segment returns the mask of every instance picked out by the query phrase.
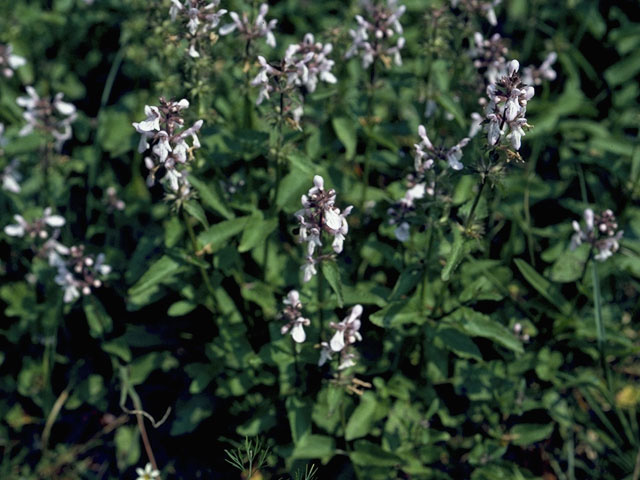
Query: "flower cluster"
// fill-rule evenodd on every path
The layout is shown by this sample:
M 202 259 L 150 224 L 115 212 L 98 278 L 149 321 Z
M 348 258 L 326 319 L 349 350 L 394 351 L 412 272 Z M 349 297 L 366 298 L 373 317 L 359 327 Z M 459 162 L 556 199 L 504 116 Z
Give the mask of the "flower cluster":
M 145 106 L 146 119 L 132 124 L 141 137 L 138 149 L 140 153 L 150 150 L 150 154 L 144 158 L 144 162 L 149 171 L 147 182 L 150 186 L 154 184 L 156 175 L 160 168 L 164 168 L 171 190 L 178 192 L 185 187 L 189 189 L 185 171 L 178 170 L 179 166 L 187 163 L 193 150 L 199 148 L 200 144 L 197 134 L 203 124 L 203 120 L 198 120 L 189 128 L 182 130 L 184 123 L 181 111 L 189 107 L 189 102 L 185 99 L 178 101 L 168 101 L 161 96 L 159 106 Z M 192 139 L 192 147 L 188 145 L 186 140 L 189 135 Z
M 258 38 L 265 38 L 268 46 L 276 47 L 276 40 L 273 31 L 277 23 L 276 18 L 268 21 L 265 18 L 268 12 L 268 5 L 264 3 L 259 6 L 259 12 L 254 22 L 251 23 L 246 12 L 242 12 L 242 17 L 237 13 L 232 11 L 228 13 L 234 22 L 221 26 L 218 33 L 223 36 L 227 35 L 237 30 L 244 39 L 248 43 Z
M 522 74 L 522 80 L 525 84 L 534 85 L 538 85 L 542 84 L 543 80 L 552 81 L 556 79 L 557 75 L 556 71 L 552 67 L 557 60 L 557 56 L 556 52 L 550 52 L 539 67 L 529 66 L 524 68 Z
M 54 281 L 64 289 L 64 303 L 72 303 L 82 295 L 90 295 L 92 288 L 101 288 L 104 277 L 111 272 L 111 267 L 103 262 L 105 258 L 104 254 L 100 254 L 96 256 L 85 254 L 84 250 L 84 246 L 72 246 L 68 251 L 68 257 L 64 258 L 59 256 L 54 260 L 53 265 L 59 270 Z
M 583 214 L 585 222 L 584 230 L 577 221 L 573 221 L 572 225 L 575 232 L 571 241 L 571 250 L 584 243 L 590 244 L 597 252 L 594 258 L 599 261 L 604 261 L 619 249 L 619 241 L 623 235 L 623 231 L 617 231 L 618 227 L 615 217 L 612 211 L 608 209 L 597 216 L 592 209 L 586 209 Z
M 509 65 L 507 57 L 509 51 L 503 38 L 497 33 L 493 34 L 490 38 L 486 39 L 478 31 L 474 35 L 474 45 L 469 52 L 473 60 L 474 67 L 481 73 L 482 73 L 488 85 L 495 83 L 503 76 L 508 75 Z M 538 67 L 531 65 L 523 68 L 521 78 L 523 83 L 527 85 L 540 85 L 544 80 L 553 81 L 557 75 L 552 66 L 558 58 L 556 52 L 550 52 L 542 64 Z
M 185 0 L 184 3 L 179 0 L 173 0 L 169 13 L 172 21 L 175 21 L 180 15 L 180 19 L 186 21 L 189 34 L 189 47 L 188 54 L 193 58 L 197 58 L 201 56 L 196 47 L 198 38 L 206 35 L 213 31 L 219 25 L 221 17 L 228 12 L 226 9 L 217 9 L 221 0 Z
M 65 219 L 61 216 L 52 214 L 52 210 L 49 206 L 44 211 L 41 217 L 31 221 L 27 221 L 19 214 L 14 215 L 16 224 L 5 225 L 4 233 L 13 237 L 26 237 L 32 242 L 31 247 L 35 253 L 36 257 L 46 258 L 49 264 L 58 270 L 55 282 L 64 288 L 64 301 L 69 304 L 79 298 L 80 294 L 89 295 L 92 288 L 99 288 L 102 284 L 102 278 L 111 272 L 111 267 L 104 263 L 104 253 L 96 257 L 84 254 L 84 246 L 73 246 L 69 248 L 58 241 L 60 230 L 66 223 Z
M 256 102 L 259 106 L 265 99 L 269 99 L 272 92 L 277 92 L 281 94 L 282 102 L 280 106 L 283 115 L 289 111 L 296 127 L 303 113 L 303 103 L 302 98 L 293 98 L 294 89 L 299 88 L 305 89 L 302 93 L 315 91 L 319 80 L 328 83 L 336 83 L 337 78 L 330 72 L 335 62 L 327 57 L 332 52 L 332 45 L 315 42 L 314 36 L 308 33 L 301 43 L 291 45 L 287 48 L 285 56 L 279 65 L 270 65 L 262 55 L 257 58 L 261 68 L 256 77 L 251 81 L 251 85 L 260 88 Z
M 60 150 L 65 141 L 72 137 L 72 132 L 71 125 L 75 120 L 77 116 L 75 105 L 62 100 L 64 94 L 58 93 L 51 99 L 40 97 L 32 86 L 27 86 L 26 89 L 28 96 L 17 97 L 17 104 L 27 110 L 23 113 L 23 117 L 28 123 L 20 130 L 19 135 L 24 136 L 29 134 L 36 130 L 44 132 L 53 136 L 55 140 L 56 149 Z
M 0 43 L 0 70 L 5 77 L 9 78 L 13 77 L 15 70 L 20 67 L 26 64 L 26 61 L 23 57 L 13 54 L 13 49 L 10 44 L 2 45 Z
M 385 5 L 375 3 L 371 0 L 364 0 L 362 4 L 368 18 L 356 14 L 357 28 L 349 31 L 352 40 L 352 44 L 345 54 L 345 58 L 350 58 L 359 54 L 362 59 L 363 68 L 369 68 L 379 57 L 388 68 L 392 58 L 396 65 L 402 65 L 400 51 L 404 46 L 406 40 L 402 37 L 403 29 L 399 21 L 406 9 L 404 5 L 398 5 L 397 0 L 387 0 Z
M 18 214 L 14 215 L 15 224 L 5 226 L 4 230 L 5 234 L 14 237 L 27 237 L 31 239 L 38 238 L 44 240 L 50 237 L 50 233 L 46 227 L 59 228 L 65 225 L 65 219 L 59 215 L 53 215 L 50 206 L 44 209 L 43 216 L 28 223 L 23 216 Z
M 317 255 L 316 248 L 322 246 L 322 231 L 333 237 L 332 248 L 335 253 L 341 253 L 345 237 L 348 232 L 348 224 L 346 218 L 350 213 L 353 207 L 349 206 L 342 211 L 335 206 L 336 192 L 332 189 L 324 190 L 324 179 L 317 174 L 313 180 L 314 186 L 301 199 L 303 208 L 294 214 L 300 223 L 299 242 L 307 244 L 307 260 L 303 267 L 304 273 L 304 281 L 308 282 L 317 273 L 315 265 L 326 257 L 325 255 Z
M 105 194 L 104 202 L 107 207 L 107 211 L 110 213 L 116 210 L 121 211 L 125 209 L 126 205 L 124 201 L 118 197 L 115 187 L 111 186 L 106 189 Z
M 137 480 L 152 480 L 160 478 L 160 472 L 154 468 L 150 463 L 147 463 L 144 469 L 140 468 L 135 469 L 138 476 Z
M 479 13 L 485 16 L 492 26 L 497 26 L 497 19 L 494 7 L 500 4 L 502 0 L 451 0 L 451 4 L 454 8 L 458 7 L 470 13 Z
M 34 252 L 36 257 L 48 259 L 49 264 L 53 266 L 59 260 L 61 255 L 68 255 L 69 249 L 57 240 L 60 234 L 60 228 L 64 226 L 66 222 L 62 216 L 52 214 L 52 209 L 48 206 L 44 211 L 41 217 L 28 222 L 22 215 L 17 214 L 13 216 L 17 224 L 6 225 L 4 229 L 5 234 L 14 237 L 27 238 L 31 243 L 31 248 Z
M 432 197 L 437 193 L 435 189 L 437 173 L 433 170 L 437 160 L 446 161 L 450 168 L 457 171 L 463 169 L 462 158 L 462 150 L 471 139 L 466 137 L 451 148 L 435 147 L 428 137 L 426 129 L 423 125 L 419 125 L 418 132 L 421 141 L 414 145 L 415 150 L 414 163 L 414 171 L 408 178 L 408 188 L 403 198 L 387 211 L 390 225 L 398 225 L 393 233 L 399 241 L 406 242 L 410 235 L 410 225 L 407 220 L 415 210 L 415 201 L 424 198 L 426 194 Z
M 356 355 L 352 347 L 356 341 L 361 341 L 362 337 L 359 331 L 361 326 L 361 322 L 360 318 L 363 312 L 363 307 L 355 304 L 348 316 L 339 323 L 331 322 L 330 327 L 336 331 L 330 341 L 321 343 L 322 348 L 319 361 L 320 366 L 329 361 L 334 353 L 340 353 L 340 360 L 338 369 L 341 370 L 354 366 Z
M 521 145 L 521 137 L 525 135 L 524 128 L 530 127 L 525 116 L 527 103 L 534 95 L 534 88 L 522 83 L 518 75 L 519 64 L 518 60 L 512 60 L 508 65 L 508 73 L 494 83 L 488 84 L 487 93 L 489 100 L 486 110 L 487 133 L 489 145 L 496 146 L 509 130 L 506 137 L 515 151 L 519 150 Z
M 282 302 L 286 305 L 280 316 L 287 322 L 281 329 L 281 333 L 284 335 L 290 332 L 294 341 L 298 343 L 303 343 L 306 339 L 306 334 L 303 327 L 310 325 L 310 320 L 302 316 L 302 305 L 300 301 L 299 294 L 297 290 L 291 290 Z
M 286 51 L 284 59 L 284 64 L 286 68 L 287 83 L 303 87 L 309 92 L 314 92 L 319 80 L 332 84 L 338 81 L 331 71 L 335 62 L 327 57 L 333 50 L 332 44 L 328 43 L 324 44 L 316 42 L 313 34 L 307 33 L 304 37 L 302 42 L 295 44 L 289 45 Z
M 489 84 L 494 83 L 501 77 L 507 73 L 507 62 L 506 57 L 508 53 L 508 49 L 503 38 L 497 33 L 493 34 L 490 38 L 485 39 L 480 32 L 474 33 L 474 46 L 470 49 L 470 54 L 473 59 L 473 66 L 480 72 L 482 72 L 486 80 Z

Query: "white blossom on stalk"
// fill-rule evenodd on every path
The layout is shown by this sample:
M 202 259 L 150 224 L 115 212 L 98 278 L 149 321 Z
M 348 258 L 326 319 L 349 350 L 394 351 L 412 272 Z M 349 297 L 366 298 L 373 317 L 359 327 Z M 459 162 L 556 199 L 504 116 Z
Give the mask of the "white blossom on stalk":
M 360 55 L 363 67 L 368 69 L 379 57 L 388 68 L 392 60 L 398 66 L 402 65 L 400 50 L 404 47 L 405 43 L 402 26 L 399 20 L 407 8 L 403 5 L 398 5 L 398 0 L 386 0 L 386 4 L 381 3 L 375 3 L 371 0 L 364 0 L 361 2 L 366 18 L 356 14 L 357 29 L 348 31 L 353 40 L 351 45 L 345 54 L 345 58 L 351 58 L 356 55 Z
M 435 179 L 441 172 L 435 172 L 438 162 L 447 162 L 448 167 L 455 171 L 463 169 L 462 158 L 462 150 L 470 140 L 467 136 L 451 148 L 435 147 L 431 141 L 424 126 L 420 125 L 418 129 L 419 142 L 414 145 L 414 172 L 408 176 L 408 187 L 404 196 L 386 211 L 389 217 L 388 224 L 397 226 L 394 231 L 395 238 L 402 242 L 406 242 L 410 237 L 410 219 L 414 214 L 416 208 L 415 203 L 427 196 L 432 197 L 436 196 Z
M 19 193 L 21 190 L 20 183 L 22 176 L 18 170 L 19 163 L 17 159 L 13 159 L 0 173 L 0 179 L 3 189 L 10 192 L 15 193 Z
M 266 99 L 270 99 L 273 92 L 278 94 L 279 108 L 283 110 L 280 114 L 288 114 L 291 118 L 295 127 L 299 128 L 299 122 L 303 112 L 304 95 L 315 91 L 320 80 L 326 83 L 336 83 L 337 79 L 331 71 L 335 62 L 327 57 L 332 52 L 332 45 L 315 42 L 314 36 L 310 33 L 304 36 L 303 41 L 297 44 L 290 45 L 287 49 L 284 57 L 279 63 L 271 64 L 262 56 L 258 56 L 258 62 L 261 68 L 255 78 L 251 81 L 251 85 L 260 89 L 255 105 L 259 105 Z
M 484 15 L 492 26 L 497 26 L 497 17 L 494 8 L 501 3 L 502 0 L 451 0 L 451 6 L 455 8 L 459 7 L 470 13 L 478 13 Z
M 299 294 L 296 290 L 291 290 L 282 302 L 286 305 L 280 316 L 288 322 L 281 328 L 281 333 L 284 335 L 290 332 L 293 339 L 296 343 L 303 343 L 306 339 L 306 334 L 303 327 L 310 325 L 310 320 L 302 316 L 302 305 L 300 301 Z
M 101 287 L 104 279 L 111 271 L 111 267 L 104 263 L 105 255 L 101 253 L 96 256 L 85 254 L 84 250 L 84 246 L 73 246 L 69 249 L 68 258 L 57 257 L 53 264 L 57 268 L 58 272 L 55 278 L 55 282 L 63 288 L 64 294 L 63 299 L 65 303 L 71 303 L 78 299 L 82 295 L 91 295 L 92 289 Z
M 196 58 L 200 57 L 196 44 L 200 38 L 207 37 L 218 27 L 221 17 L 228 12 L 226 9 L 218 9 L 221 0 L 215 0 L 211 1 L 207 0 L 171 0 L 171 6 L 169 12 L 172 21 L 179 20 L 186 23 L 186 27 L 188 31 L 189 47 L 188 52 L 189 56 Z
M 552 81 L 556 79 L 557 75 L 556 71 L 552 67 L 557 59 L 557 52 L 550 52 L 540 66 L 541 67 L 530 66 L 523 68 L 522 79 L 523 83 L 531 85 L 538 85 L 542 84 L 543 80 Z
M 32 239 L 39 238 L 45 240 L 50 234 L 46 227 L 59 228 L 65 225 L 65 220 L 62 216 L 52 214 L 51 206 L 44 209 L 43 216 L 28 223 L 20 214 L 13 215 L 17 224 L 6 225 L 4 229 L 5 234 L 15 237 L 28 237 Z
M 346 218 L 350 213 L 353 207 L 349 206 L 342 211 L 335 206 L 336 193 L 333 189 L 329 190 L 324 190 L 324 179 L 317 174 L 313 179 L 314 185 L 301 199 L 303 209 L 299 210 L 295 215 L 300 224 L 299 243 L 307 243 L 307 261 L 303 267 L 304 273 L 304 281 L 308 282 L 316 273 L 315 264 L 329 256 L 325 255 L 317 255 L 317 250 L 322 248 L 322 232 L 326 233 L 333 237 L 332 246 L 333 251 L 337 254 L 342 253 L 345 237 L 348 232 L 348 224 Z
M 107 211 L 110 213 L 116 210 L 120 211 L 124 210 L 126 206 L 125 202 L 118 197 L 115 187 L 109 186 L 105 192 L 105 196 L 104 200 L 103 200 L 107 207 Z
M 618 227 L 615 216 L 609 208 L 598 215 L 594 214 L 593 210 L 588 208 L 584 212 L 585 227 L 582 229 L 577 221 L 573 221 L 572 225 L 575 232 L 571 240 L 571 249 L 573 250 L 583 243 L 589 243 L 597 252 L 594 258 L 599 261 L 604 261 L 619 249 L 619 241 L 622 237 L 624 231 L 617 231 Z
M 482 72 L 488 84 L 495 83 L 498 79 L 507 74 L 507 61 L 508 49 L 503 38 L 497 33 L 493 34 L 490 38 L 486 39 L 478 31 L 473 35 L 474 43 L 470 51 L 473 61 L 474 67 L 481 72 Z
M 4 45 L 0 44 L 0 70 L 5 77 L 9 78 L 13 77 L 15 70 L 20 67 L 26 64 L 26 60 L 22 57 L 14 54 L 12 46 L 9 44 Z
M 258 38 L 265 38 L 267 44 L 273 48 L 276 46 L 276 39 L 273 32 L 278 20 L 274 19 L 267 21 L 265 18 L 269 10 L 268 4 L 264 3 L 259 6 L 259 12 L 254 22 L 250 21 L 246 12 L 243 12 L 241 17 L 237 12 L 230 11 L 229 15 L 234 22 L 221 26 L 218 33 L 223 36 L 227 35 L 237 30 L 247 43 Z
M 489 84 L 487 88 L 488 103 L 486 110 L 486 127 L 489 146 L 497 146 L 503 137 L 507 139 L 515 151 L 519 150 L 521 145 L 521 137 L 525 135 L 524 128 L 530 127 L 525 118 L 527 103 L 534 95 L 534 88 L 522 83 L 518 75 L 519 63 L 516 59 L 508 63 L 507 75 L 503 76 L 495 83 Z
M 334 61 L 328 58 L 333 48 L 331 43 L 324 44 L 315 41 L 313 34 L 307 33 L 304 37 L 302 42 L 290 45 L 287 49 L 283 61 L 287 84 L 305 87 L 308 92 L 314 92 L 319 80 L 332 84 L 338 81 L 331 71 L 335 63 Z
M 143 470 L 142 468 L 136 468 L 136 473 L 138 476 L 136 480 L 151 480 L 159 478 L 160 474 L 158 470 L 153 469 L 152 465 L 148 462 Z
M 50 134 L 55 140 L 56 149 L 60 150 L 65 141 L 72 137 L 72 133 L 71 124 L 76 120 L 77 116 L 75 105 L 62 100 L 64 94 L 58 93 L 51 99 L 40 97 L 32 86 L 26 86 L 27 96 L 22 96 L 17 98 L 17 104 L 25 109 L 23 117 L 28 123 L 18 132 L 21 137 L 29 134 L 36 130 Z
M 332 358 L 333 353 L 340 353 L 339 371 L 355 365 L 355 354 L 352 350 L 352 346 L 355 342 L 363 340 L 359 331 L 361 326 L 361 317 L 363 310 L 362 305 L 355 305 L 351 310 L 348 316 L 339 323 L 330 322 L 330 327 L 336 331 L 327 345 L 326 341 L 321 344 L 322 348 L 319 361 L 320 366 L 328 360 Z
M 165 170 L 170 189 L 175 193 L 181 191 L 186 182 L 186 172 L 179 169 L 186 164 L 191 157 L 193 150 L 200 148 L 200 144 L 197 133 L 203 125 L 203 120 L 198 120 L 189 128 L 182 130 L 184 123 L 182 111 L 190 106 L 188 100 L 184 99 L 177 102 L 169 101 L 161 97 L 159 106 L 145 106 L 145 120 L 131 124 L 141 136 L 138 148 L 140 153 L 151 150 L 144 159 L 145 165 L 150 172 L 146 182 L 151 186 L 155 183 L 156 174 L 161 168 Z M 185 140 L 191 136 L 191 147 Z

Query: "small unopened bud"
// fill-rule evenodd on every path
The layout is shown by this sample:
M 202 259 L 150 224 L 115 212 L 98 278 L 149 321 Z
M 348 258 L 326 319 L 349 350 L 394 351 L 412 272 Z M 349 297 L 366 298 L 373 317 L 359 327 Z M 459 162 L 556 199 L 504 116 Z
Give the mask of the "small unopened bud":
M 85 295 L 89 295 L 91 292 L 91 290 L 89 286 L 84 286 L 82 289 L 82 293 Z

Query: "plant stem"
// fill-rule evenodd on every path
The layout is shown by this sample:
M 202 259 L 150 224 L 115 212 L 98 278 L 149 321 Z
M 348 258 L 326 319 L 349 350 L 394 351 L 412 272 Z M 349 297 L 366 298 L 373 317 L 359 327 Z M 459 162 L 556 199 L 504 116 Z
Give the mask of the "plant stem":
M 374 124 L 373 119 L 373 110 L 375 86 L 376 74 L 376 59 L 374 59 L 370 71 L 367 106 L 366 113 L 366 127 L 369 128 Z M 364 211 L 364 206 L 366 199 L 367 190 L 369 181 L 370 167 L 370 161 L 372 141 L 371 136 L 368 135 L 365 153 L 363 171 L 363 184 L 361 200 L 361 205 Z
M 318 315 L 320 323 L 320 335 L 324 329 L 323 305 L 324 301 L 324 296 L 323 289 L 324 291 L 323 278 L 323 274 L 320 268 L 317 274 L 317 293 Z M 322 340 L 320 336 L 319 342 Z
M 158 470 L 157 464 L 153 453 L 145 426 L 143 417 L 141 413 L 136 413 L 136 417 L 138 426 L 143 442 L 144 447 L 148 458 L 154 470 Z M 136 411 L 142 411 L 142 406 L 140 400 L 138 396 L 133 390 L 133 388 L 130 389 L 130 394 Z
M 182 213 L 185 225 L 186 225 L 189 236 L 191 243 L 194 255 L 197 255 L 198 248 L 195 233 L 191 224 L 190 219 L 183 209 Z M 199 266 L 200 273 L 204 283 L 209 293 L 211 301 L 214 301 L 215 297 L 215 291 L 211 283 L 207 273 L 203 266 Z M 202 304 L 214 314 L 214 308 L 207 303 Z
M 603 372 L 605 376 L 609 390 L 611 392 L 611 380 L 609 370 L 606 363 L 605 340 L 605 332 L 601 308 L 601 292 L 596 260 L 592 261 L 592 281 L 593 285 L 594 307 L 596 327 L 597 337 L 597 345 Z
M 483 190 L 486 183 L 483 178 L 479 184 L 479 187 L 473 202 L 471 209 L 467 218 L 464 225 L 464 230 L 466 234 L 473 219 L 475 211 L 479 202 Z

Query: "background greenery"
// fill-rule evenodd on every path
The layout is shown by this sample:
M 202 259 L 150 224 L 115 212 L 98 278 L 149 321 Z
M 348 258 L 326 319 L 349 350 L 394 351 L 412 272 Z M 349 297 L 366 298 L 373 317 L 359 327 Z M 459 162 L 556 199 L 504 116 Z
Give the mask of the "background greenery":
M 134 397 L 157 420 L 172 408 L 164 424 L 146 428 L 163 478 L 238 478 L 223 452 L 247 436 L 260 436 L 272 449 L 262 478 L 281 478 L 312 462 L 320 467 L 318 478 L 638 479 L 640 439 L 638 420 L 640 244 L 640 173 L 639 122 L 640 27 L 636 2 L 511 0 L 497 7 L 499 26 L 436 1 L 407 0 L 402 22 L 407 40 L 401 67 L 381 68 L 370 112 L 366 75 L 357 59 L 343 60 L 358 2 L 285 0 L 272 4 L 267 18 L 278 18 L 275 51 L 258 41 L 254 51 L 274 60 L 307 32 L 334 44 L 336 85 L 323 85 L 306 98 L 301 132 L 285 125 L 281 183 L 275 195 L 274 149 L 278 141 L 270 104 L 253 107 L 256 92 L 245 87 L 258 70 L 238 36 L 221 37 L 206 47 L 197 62 L 185 55 L 184 28 L 169 20 L 169 1 L 0 1 L 0 43 L 9 43 L 28 61 L 12 79 L 0 78 L 0 120 L 7 128 L 0 169 L 17 157 L 24 179 L 20 195 L 0 190 L 0 224 L 13 223 L 13 215 L 51 206 L 68 220 L 61 237 L 66 244 L 84 243 L 91 252 L 104 252 L 114 272 L 94 294 L 67 306 L 49 268 L 11 237 L 0 235 L 0 479 L 82 479 L 135 478 L 135 468 L 147 462 L 135 418 L 120 407 L 134 408 Z M 477 31 L 502 33 L 521 65 L 540 64 L 550 50 L 558 52 L 557 79 L 537 87 L 527 113 L 533 128 L 523 139 L 522 162 L 509 164 L 482 197 L 476 218 L 484 233 L 463 241 L 455 225 L 468 215 L 478 181 L 471 167 L 453 176 L 450 202 L 425 214 L 427 229 L 415 227 L 410 243 L 400 244 L 387 222 L 387 209 L 402 196 L 419 124 L 425 124 L 435 144 L 453 145 L 465 135 L 483 88 L 465 52 Z M 160 184 L 148 189 L 133 123 L 161 96 L 190 99 L 189 120 L 205 119 L 191 179 L 200 196 L 184 214 L 172 212 Z M 345 246 L 328 283 L 301 285 L 302 248 L 296 244 L 295 212 L 317 173 L 338 193 L 339 206 L 355 205 Z M 45 171 L 42 167 L 43 137 L 16 135 L 24 123 L 16 99 L 31 84 L 42 94 L 60 92 L 80 110 L 73 137 Z M 587 249 L 569 250 L 572 225 L 587 207 L 613 210 L 624 233 L 620 251 L 598 267 L 606 341 L 605 362 L 599 362 L 591 269 Z M 317 368 L 321 319 L 339 321 L 356 302 L 365 306 L 356 377 L 373 384 L 363 395 L 351 395 L 332 380 L 331 367 Z M 282 299 L 292 287 L 300 290 L 310 324 L 307 343 L 296 351 L 277 317 Z M 470 166 L 483 155 L 482 134 L 464 150 L 463 164 Z M 107 210 L 103 198 L 110 185 L 127 204 L 123 212 Z M 371 168 L 365 208 L 361 201 L 365 157 Z M 251 4 L 224 1 L 221 6 L 237 12 L 253 8 Z M 436 101 L 436 114 L 424 118 L 425 101 Z M 518 322 L 531 340 L 523 342 L 512 330 Z M 202 269 L 213 286 L 212 296 L 201 280 Z M 198 235 L 195 254 L 186 224 Z

